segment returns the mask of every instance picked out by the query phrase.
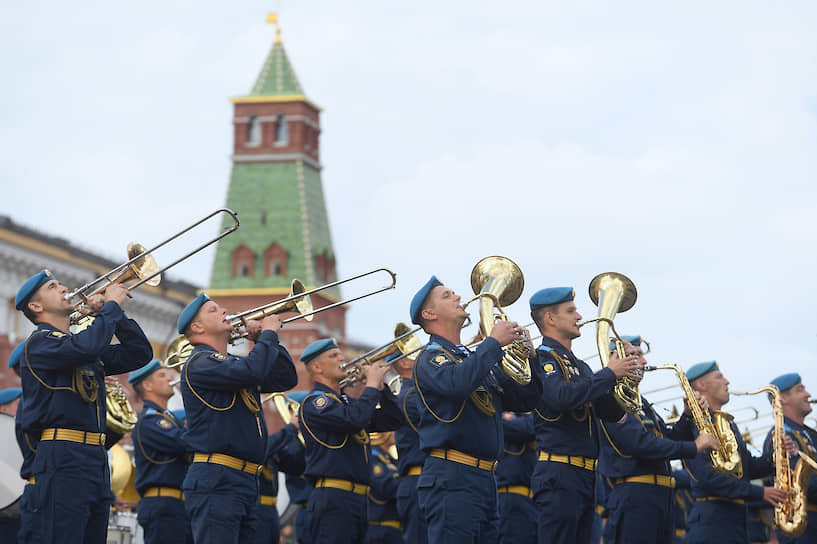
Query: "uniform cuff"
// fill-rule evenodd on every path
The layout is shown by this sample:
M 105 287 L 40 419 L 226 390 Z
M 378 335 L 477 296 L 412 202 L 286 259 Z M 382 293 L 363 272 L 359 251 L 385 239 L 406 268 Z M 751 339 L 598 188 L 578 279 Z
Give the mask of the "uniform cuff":
M 681 456 L 680 458 L 687 459 L 695 458 L 698 454 L 696 442 L 692 441 L 682 441 Z

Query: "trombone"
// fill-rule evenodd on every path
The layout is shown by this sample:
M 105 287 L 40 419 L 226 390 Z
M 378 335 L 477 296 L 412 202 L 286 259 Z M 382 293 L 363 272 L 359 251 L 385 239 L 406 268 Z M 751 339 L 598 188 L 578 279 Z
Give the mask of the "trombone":
M 407 357 L 419 351 L 424 347 L 416 336 L 422 327 L 411 329 L 405 323 L 399 322 L 394 327 L 394 339 L 359 356 L 342 364 L 340 368 L 347 372 L 347 376 L 340 381 L 340 387 L 348 387 L 362 379 L 359 366 L 372 364 L 383 360 L 394 354 L 400 353 L 400 358 Z M 400 374 L 391 369 L 386 373 L 385 382 L 395 396 L 399 395 L 401 383 Z M 382 366 L 389 366 L 398 359 L 394 359 Z
M 293 279 L 288 297 L 239 314 L 229 315 L 226 319 L 235 330 L 231 334 L 230 342 L 246 337 L 248 333 L 238 331 L 239 327 L 245 326 L 247 321 L 260 319 L 272 315 L 289 312 L 295 312 L 308 321 L 313 320 L 313 306 L 309 295 L 304 294 L 306 290 L 304 285 L 299 279 Z
M 153 247 L 148 249 L 137 243 L 129 243 L 127 250 L 129 259 L 125 262 L 64 296 L 65 300 L 70 301 L 77 297 L 81 300 L 74 304 L 75 314 L 85 304 L 90 296 L 101 293 L 110 285 L 116 283 L 122 283 L 135 277 L 140 278 L 137 282 L 127 287 L 129 292 L 144 284 L 155 286 L 160 283 L 162 273 L 191 256 L 237 230 L 240 226 L 237 214 L 228 208 L 221 208 L 211 213 Z M 218 235 L 161 269 L 151 255 L 155 251 L 218 214 L 226 214 L 233 220 L 234 224 L 226 228 Z M 72 315 L 75 324 L 82 316 Z M 102 286 L 92 289 L 103 281 L 107 282 Z

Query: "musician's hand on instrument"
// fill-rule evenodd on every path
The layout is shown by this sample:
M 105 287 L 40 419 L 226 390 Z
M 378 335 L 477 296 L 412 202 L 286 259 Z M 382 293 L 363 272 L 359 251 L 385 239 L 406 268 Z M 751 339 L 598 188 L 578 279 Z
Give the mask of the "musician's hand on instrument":
M 261 322 L 261 331 L 271 330 L 276 332 L 280 330 L 282 326 L 281 320 L 279 316 L 275 314 L 264 317 L 264 318 Z
M 378 363 L 365 366 L 365 377 L 367 386 L 374 387 L 382 391 L 384 384 L 384 378 L 389 366 L 384 366 Z
M 695 443 L 697 448 L 698 453 L 710 450 L 719 450 L 720 443 L 716 437 L 710 434 L 706 433 L 702 433 L 695 439 Z
M 120 385 L 116 378 L 112 376 L 105 376 L 104 380 L 106 385 L 109 385 L 119 387 Z
M 102 294 L 93 294 L 87 298 L 85 305 L 80 311 L 82 313 L 86 315 L 95 314 L 101 311 L 103 304 L 104 306 L 105 298 Z
M 106 287 L 104 297 L 104 301 L 115 301 L 118 305 L 123 306 L 125 300 L 129 295 L 128 288 L 120 283 L 115 283 Z
M 785 447 L 787 451 L 791 456 L 795 456 L 799 455 L 799 449 L 797 445 L 791 438 L 787 433 L 783 439 Z
M 695 397 L 696 401 L 700 407 L 704 412 L 707 412 L 709 407 L 708 403 L 701 393 L 695 390 Z M 688 400 L 685 396 L 683 400 L 684 404 L 684 414 L 691 416 L 691 412 L 689 408 Z
M 500 320 L 494 325 L 490 336 L 499 342 L 500 346 L 503 347 L 511 343 L 515 340 L 521 339 L 521 327 L 515 322 Z
M 255 342 L 260 334 L 262 329 L 262 322 L 255 320 L 249 320 L 244 323 L 244 328 L 247 334 L 247 338 L 251 341 Z
M 780 489 L 775 487 L 765 486 L 763 493 L 763 500 L 773 505 L 776 505 L 785 501 L 788 496 L 786 491 Z
M 607 366 L 613 371 L 617 378 L 621 378 L 628 374 L 631 374 L 640 367 L 639 357 L 635 356 L 628 356 L 621 360 L 618 356 L 614 351 L 611 355 Z
M 296 411 L 292 411 L 291 414 L 291 422 L 297 429 L 301 428 L 299 426 L 299 419 L 298 412 Z
M 526 328 L 522 328 L 522 336 L 521 340 L 524 342 L 528 349 L 528 357 L 534 357 L 536 354 L 536 349 L 532 342 L 529 330 Z

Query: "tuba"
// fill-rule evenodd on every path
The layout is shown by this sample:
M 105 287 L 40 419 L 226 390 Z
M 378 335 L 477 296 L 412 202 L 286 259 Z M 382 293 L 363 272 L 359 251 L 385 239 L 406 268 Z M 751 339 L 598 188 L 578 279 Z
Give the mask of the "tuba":
M 796 538 L 805 532 L 807 525 L 807 498 L 806 494 L 811 476 L 817 472 L 817 462 L 804 452 L 800 452 L 798 460 L 792 472 L 789 455 L 784 442 L 786 432 L 779 390 L 775 385 L 768 385 L 751 392 L 731 392 L 736 395 L 752 395 L 764 392 L 768 393 L 772 404 L 774 415 L 774 425 L 772 438 L 773 460 L 775 469 L 774 486 L 787 492 L 788 496 L 786 500 L 775 507 L 775 524 L 780 531 L 789 537 Z
M 699 433 L 707 433 L 717 437 L 719 444 L 719 450 L 710 452 L 711 461 L 714 469 L 719 472 L 741 478 L 743 473 L 741 459 L 736 438 L 730 426 L 731 416 L 722 412 L 715 412 L 713 417 L 702 409 L 696 400 L 695 393 L 685 374 L 681 368 L 673 364 L 646 366 L 644 371 L 652 371 L 660 369 L 670 369 L 675 371 L 688 402 L 688 406 Z
M 613 323 L 613 319 L 617 313 L 624 312 L 630 309 L 634 304 L 637 298 L 637 292 L 634 283 L 623 274 L 612 272 L 600 274 L 593 278 L 589 286 L 589 295 L 594 304 L 598 305 L 598 317 L 581 322 L 580 327 L 593 322 L 597 323 L 596 339 L 598 352 L 603 368 L 609 364 L 609 332 L 613 331 L 616 352 L 619 358 L 625 358 L 622 339 L 615 330 Z M 618 379 L 613 391 L 614 398 L 624 411 L 633 414 L 642 414 L 642 403 L 637 381 L 626 375 Z
M 106 406 L 107 410 L 106 427 L 115 433 L 123 435 L 133 430 L 137 421 L 137 417 L 129 401 L 125 392 L 119 384 L 114 385 L 106 384 Z
M 483 338 L 488 338 L 497 319 L 509 320 L 501 308 L 513 304 L 521 295 L 524 288 L 524 277 L 518 265 L 508 258 L 499 256 L 491 256 L 482 259 L 474 267 L 471 273 L 471 285 L 476 296 L 466 302 L 465 307 L 475 300 L 480 299 L 480 331 Z M 529 360 L 529 350 L 527 342 L 522 340 L 516 340 L 504 348 L 505 354 L 501 360 L 500 365 L 505 374 L 520 385 L 526 385 L 530 383 L 532 375 Z

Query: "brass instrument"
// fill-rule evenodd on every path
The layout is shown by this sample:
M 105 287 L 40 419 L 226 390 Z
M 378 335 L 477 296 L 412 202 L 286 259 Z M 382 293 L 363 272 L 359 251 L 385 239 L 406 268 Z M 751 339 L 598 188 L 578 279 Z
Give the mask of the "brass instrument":
M 237 314 L 228 316 L 226 319 L 236 331 L 232 333 L 230 343 L 247 336 L 246 332 L 238 332 L 238 328 L 245 325 L 247 321 L 254 320 L 260 320 L 267 316 L 290 312 L 294 312 L 302 316 L 308 321 L 313 320 L 313 306 L 309 295 L 305 295 L 306 288 L 302 282 L 297 279 L 293 279 L 291 283 L 291 287 L 289 295 L 285 298 L 254 309 Z
M 613 319 L 617 313 L 621 313 L 628 310 L 635 304 L 637 297 L 636 287 L 632 281 L 621 273 L 609 272 L 600 274 L 593 278 L 589 286 L 589 294 L 591 299 L 598 307 L 598 317 L 580 323 L 579 328 L 591 322 L 597 322 L 596 338 L 599 357 L 603 367 L 607 367 L 609 362 L 609 331 L 614 334 L 615 350 L 619 358 L 624 359 L 626 355 L 624 351 L 622 339 L 615 330 Z M 614 398 L 624 411 L 633 414 L 642 414 L 642 404 L 638 381 L 631 376 L 626 375 L 618 379 L 613 391 Z
M 514 303 L 521 295 L 524 288 L 524 277 L 518 265 L 508 258 L 499 256 L 491 256 L 482 259 L 473 268 L 471 274 L 471 286 L 476 295 L 465 303 L 464 308 L 476 300 L 480 300 L 480 332 L 483 338 L 489 337 L 497 319 L 508 320 L 507 316 L 501 309 Z M 515 340 L 505 347 L 500 366 L 506 375 L 522 386 L 529 384 L 532 376 L 529 359 L 529 349 L 526 340 Z
M 125 392 L 119 384 L 113 385 L 106 383 L 106 406 L 107 410 L 106 423 L 106 427 L 115 433 L 123 435 L 133 430 L 137 421 L 137 417 L 129 401 Z
M 422 347 L 416 335 L 422 328 L 418 327 L 411 329 L 405 323 L 399 322 L 394 327 L 394 339 L 355 358 L 342 364 L 340 368 L 347 372 L 347 376 L 340 381 L 340 387 L 348 387 L 361 379 L 360 366 L 369 365 L 384 360 L 394 354 L 399 353 L 414 360 L 411 355 L 418 352 Z M 399 395 L 401 384 L 401 378 L 398 372 L 391 367 L 391 362 L 385 364 L 390 366 L 383 381 L 395 396 Z
M 292 414 L 293 412 L 297 413 L 300 407 L 299 403 L 287 397 L 284 393 L 278 392 L 269 395 L 261 401 L 262 403 L 271 400 L 284 424 L 287 425 L 292 423 Z M 297 437 L 301 445 L 305 447 L 305 441 L 299 429 Z
M 716 471 L 731 475 L 737 478 L 741 478 L 743 474 L 742 464 L 736 438 L 730 426 L 731 416 L 719 411 L 715 411 L 713 416 L 703 410 L 697 401 L 695 393 L 684 372 L 679 366 L 672 364 L 666 364 L 645 367 L 644 371 L 652 371 L 660 369 L 670 369 L 675 371 L 687 399 L 688 407 L 699 432 L 710 434 L 716 437 L 719 443 L 719 450 L 709 452 L 713 467 Z
M 135 487 L 135 467 L 128 452 L 120 445 L 116 444 L 110 449 L 111 467 L 111 487 L 114 494 L 125 502 L 134 505 L 140 503 L 140 496 Z
M 807 498 L 806 494 L 811 476 L 817 472 L 817 462 L 801 450 L 793 472 L 791 468 L 789 453 L 786 448 L 784 440 L 786 432 L 779 390 L 775 385 L 767 385 L 751 392 L 744 392 L 732 391 L 732 395 L 753 395 L 765 392 L 770 396 L 775 420 L 772 437 L 773 455 L 773 460 L 775 468 L 774 487 L 787 492 L 787 499 L 775 506 L 775 522 L 779 530 L 789 537 L 794 538 L 799 536 L 806 530 L 807 522 Z

